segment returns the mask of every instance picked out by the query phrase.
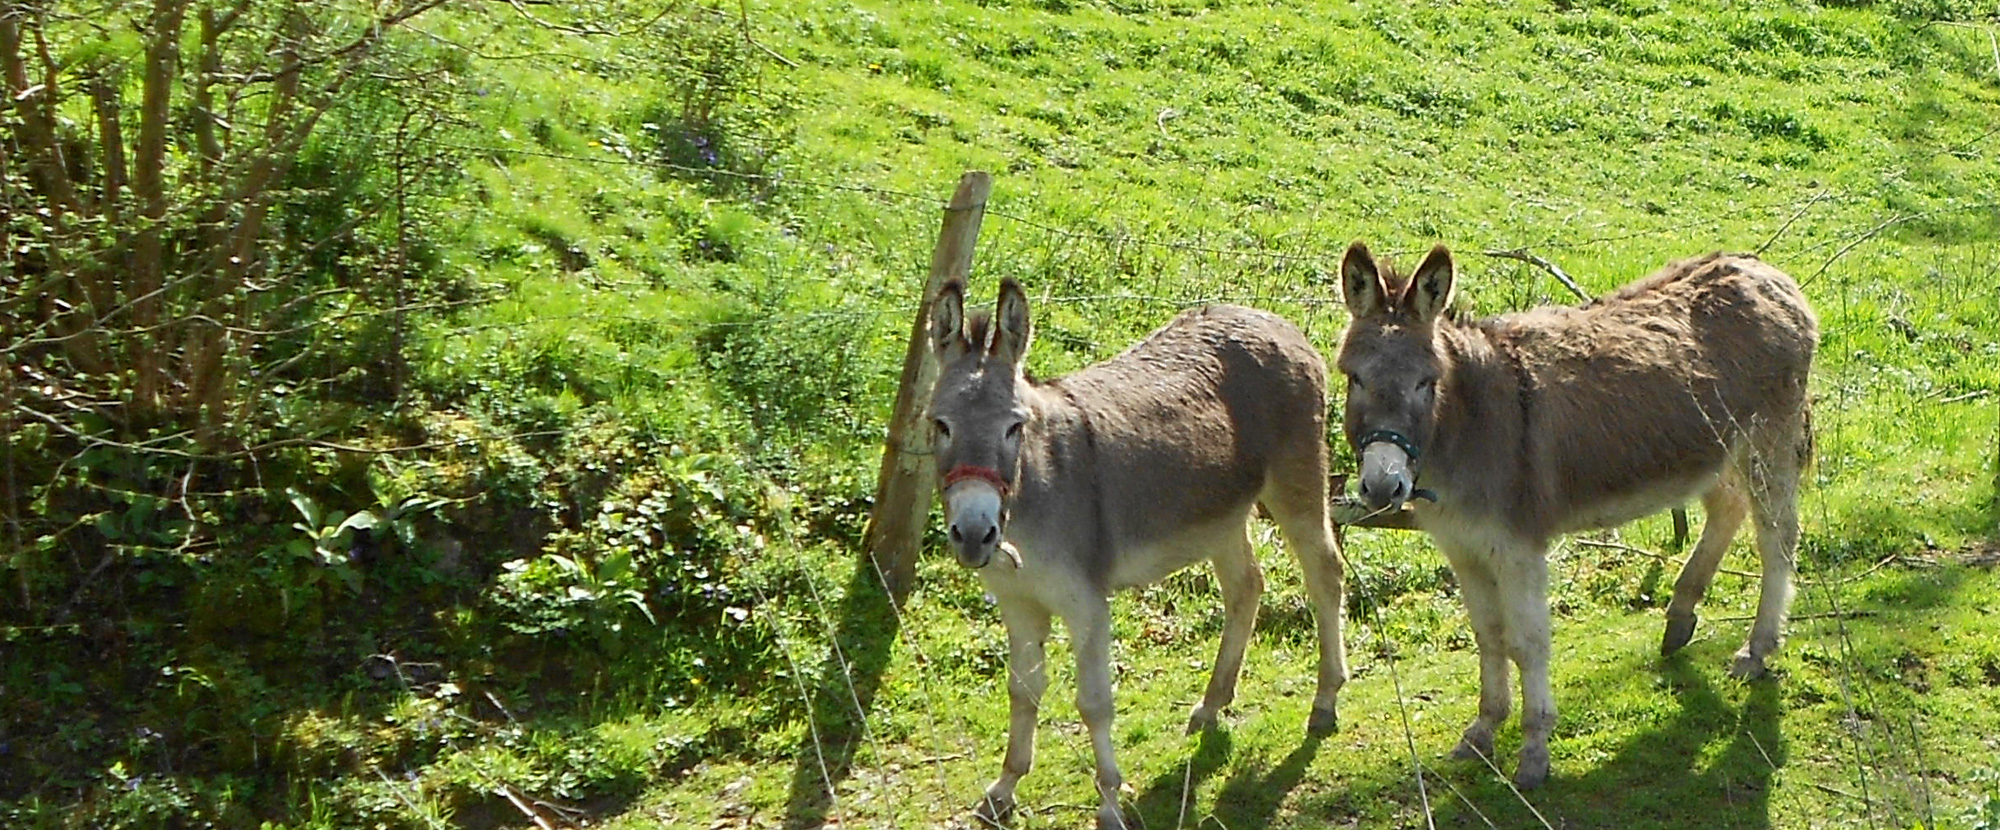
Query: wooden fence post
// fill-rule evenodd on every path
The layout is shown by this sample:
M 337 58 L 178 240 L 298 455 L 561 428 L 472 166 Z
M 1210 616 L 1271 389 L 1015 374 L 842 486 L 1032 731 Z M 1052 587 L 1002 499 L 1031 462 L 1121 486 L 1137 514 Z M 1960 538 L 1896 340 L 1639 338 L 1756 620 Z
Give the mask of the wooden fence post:
M 915 586 L 915 572 L 935 488 L 932 435 L 921 417 L 938 370 L 928 343 L 928 313 L 940 287 L 948 278 L 967 278 L 991 185 L 990 174 L 980 171 L 965 172 L 944 212 L 942 225 L 912 329 L 889 426 L 864 553 L 879 571 L 890 594 L 899 604 Z

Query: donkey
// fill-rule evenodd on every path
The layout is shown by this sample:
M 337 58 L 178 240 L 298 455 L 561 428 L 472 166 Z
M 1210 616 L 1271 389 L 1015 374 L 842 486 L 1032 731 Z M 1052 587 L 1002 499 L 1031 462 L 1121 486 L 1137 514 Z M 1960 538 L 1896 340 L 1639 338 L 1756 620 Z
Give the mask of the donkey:
M 1555 535 L 1615 525 L 1701 497 L 1707 516 L 1700 539 L 1674 585 L 1661 652 L 1669 656 L 1690 641 L 1696 622 L 1695 612 L 1746 512 L 1754 517 L 1762 570 L 1761 603 L 1747 643 L 1736 654 L 1729 673 L 1743 679 L 1758 677 L 1778 644 L 1792 593 L 1793 557 L 1798 540 L 1797 487 L 1811 448 L 1806 382 L 1819 335 L 1816 318 L 1793 279 L 1753 257 L 1718 254 L 1678 262 L 1582 308 L 1545 307 L 1471 323 L 1445 314 L 1454 286 L 1454 262 L 1445 246 L 1434 247 L 1406 282 L 1385 269 L 1356 241 L 1341 263 L 1343 297 L 1353 319 L 1336 362 L 1349 381 L 1343 430 L 1360 460 L 1360 493 L 1372 508 L 1398 507 L 1416 497 L 1411 518 L 1441 549 L 1457 577 L 1480 655 L 1480 709 L 1452 754 L 1460 758 L 1491 757 L 1495 728 L 1509 715 L 1509 660 L 1521 673 L 1523 746 L 1514 780 L 1523 789 L 1543 784 L 1549 769 L 1548 739 L 1557 716 L 1549 679 L 1550 639 L 1546 552 Z
M 1297 328 L 1273 314 L 1225 304 L 1187 311 L 1120 355 L 1054 381 L 1036 382 L 1022 372 L 1031 333 L 1028 302 L 1019 283 L 1003 280 L 995 310 L 966 313 L 962 281 L 945 283 L 930 312 L 930 337 L 941 370 L 929 403 L 949 546 L 962 566 L 976 570 L 997 605 L 1008 636 L 1010 725 L 1001 775 L 987 787 L 976 814 L 996 823 L 1012 811 L 1016 784 L 1032 767 L 1034 732 L 1047 681 L 1044 646 L 1054 616 L 1068 628 L 1076 661 L 1077 707 L 1093 745 L 1099 828 L 1125 828 L 1117 800 L 1124 780 L 1113 756 L 1109 596 L 1116 590 L 1150 584 L 1201 559 L 1213 562 L 1225 608 L 1221 645 L 1205 693 L 1188 720 L 1190 733 L 1212 726 L 1233 697 L 1264 584 L 1246 527 L 1255 504 L 1263 503 L 1298 558 L 1316 614 L 1319 680 L 1307 727 L 1317 735 L 1334 730 L 1336 694 L 1348 677 L 1343 642 L 1343 565 L 1328 516 L 1325 361 Z

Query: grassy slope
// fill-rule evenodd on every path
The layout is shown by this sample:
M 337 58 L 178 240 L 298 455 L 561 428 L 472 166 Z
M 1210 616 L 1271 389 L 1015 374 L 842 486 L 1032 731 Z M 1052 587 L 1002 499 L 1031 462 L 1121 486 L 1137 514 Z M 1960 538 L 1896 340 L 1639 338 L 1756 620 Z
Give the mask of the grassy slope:
M 793 77 L 809 100 L 800 144 L 818 176 L 941 194 L 960 168 L 995 170 L 997 220 L 990 220 L 979 269 L 1085 296 L 1169 285 L 1169 297 L 1258 294 L 1314 323 L 1313 336 L 1330 346 L 1339 315 L 1294 302 L 1352 236 L 1410 252 L 1441 238 L 1463 252 L 1467 303 L 1484 312 L 1565 299 L 1541 274 L 1469 252 L 1526 245 L 1603 291 L 1678 255 L 1769 245 L 1769 256 L 1808 282 L 1827 334 L 1818 377 L 1822 456 L 1808 500 L 1809 578 L 1778 683 L 1736 685 L 1720 672 L 1746 623 L 1716 620 L 1688 657 L 1662 664 L 1651 654 L 1665 574 L 1650 560 L 1573 547 L 1560 552 L 1557 781 L 1529 799 L 1553 824 L 1576 826 L 1853 826 L 1953 817 L 1996 790 L 1995 579 L 1979 568 L 1864 567 L 1882 553 L 1958 547 L 1991 531 L 1991 401 L 1938 402 L 1992 385 L 1997 168 L 1987 138 L 2000 122 L 2000 83 L 1971 38 L 1867 9 L 1796 10 L 1748 3 L 1713 11 L 1659 2 L 1557 10 L 1538 4 L 1342 7 L 1079 4 L 1071 8 L 950 3 L 761 7 L 762 39 L 805 65 Z M 1387 653 L 1392 652 L 1439 826 L 1521 826 L 1536 821 L 1493 774 L 1439 757 L 1473 709 L 1474 665 L 1453 596 L 1438 583 L 1435 554 L 1406 536 L 1354 534 L 1360 588 L 1387 610 L 1355 627 L 1358 676 L 1344 700 L 1345 730 L 1323 743 L 1300 741 L 1310 656 L 1296 580 L 1277 578 L 1231 727 L 1205 739 L 1182 738 L 1178 728 L 1202 681 L 1218 623 L 1205 577 L 1187 578 L 1121 603 L 1119 748 L 1144 826 L 1423 826 Z M 931 826 L 953 815 L 996 770 L 1004 728 L 999 629 L 971 579 L 936 566 L 892 642 L 879 612 L 846 614 L 825 574 L 826 595 L 772 607 L 809 694 L 775 690 L 767 701 L 712 700 L 712 714 L 674 723 L 688 736 L 775 705 L 795 719 L 652 790 L 616 826 L 808 826 L 825 817 L 863 826 Z M 1059 702 L 1045 713 L 1041 766 L 1024 791 L 1030 827 L 1072 826 L 1087 818 L 1089 757 L 1071 708 Z M 1053 309 L 1035 364 L 1056 372 L 1105 354 L 1165 316 L 1166 308 L 1076 304 Z M 1303 268 L 1173 249 L 1123 262 L 1103 240 L 1063 238 L 1009 216 L 1072 230 L 1304 254 Z M 1750 613 L 1755 584 L 1724 576 L 1709 605 L 1708 620 Z M 1656 519 L 1627 530 L 1626 539 L 1658 549 L 1665 533 Z M 871 697 L 865 735 L 834 713 Z M 833 806 L 813 798 L 823 775 L 839 781 Z M 808 699 L 823 723 L 817 743 L 800 716 Z M 1289 574 L 1281 552 L 1265 549 L 1267 567 Z M 916 262 L 922 235 L 898 242 Z M 841 630 L 838 653 L 816 631 Z
M 514 286 L 513 297 L 439 329 L 425 343 L 437 382 L 556 379 L 558 411 L 606 401 L 666 432 L 741 434 L 719 425 L 752 422 L 758 456 L 824 470 L 866 470 L 934 223 L 933 204 L 971 166 L 996 173 L 978 269 L 1055 299 L 1038 307 L 1038 347 L 1030 362 L 1051 374 L 1112 353 L 1182 303 L 1216 295 L 1254 300 L 1295 315 L 1329 349 L 1342 313 L 1326 304 L 1319 278 L 1351 237 L 1411 253 L 1443 239 L 1462 252 L 1464 303 L 1482 313 L 1565 300 L 1539 272 L 1474 253 L 1528 246 L 1603 291 L 1671 258 L 1771 241 L 1768 255 L 1809 282 L 1826 337 L 1817 376 L 1821 463 L 1807 497 L 1808 576 L 1778 683 L 1737 685 L 1720 671 L 1749 613 L 1754 589 L 1723 577 L 1687 657 L 1663 666 L 1652 656 L 1662 584 L 1671 583 L 1653 559 L 1567 546 L 1560 553 L 1557 777 L 1532 803 L 1567 826 L 1791 826 L 1908 824 L 1919 816 L 1951 817 L 1996 791 L 2000 731 L 2000 583 L 1988 569 L 1918 565 L 1993 534 L 1993 398 L 1961 396 L 1998 387 L 2000 81 L 1976 30 L 1918 26 L 1881 10 L 1658 4 L 756 3 L 748 7 L 759 40 L 800 65 L 766 65 L 759 84 L 796 103 L 797 138 L 779 158 L 788 183 L 767 203 L 664 179 L 619 153 L 644 141 L 647 108 L 672 82 L 640 70 L 593 68 L 596 54 L 645 47 L 627 41 L 552 40 L 545 32 L 440 28 L 491 53 L 556 49 L 581 59 L 478 64 L 480 141 L 593 160 L 473 154 L 464 233 L 445 265 Z M 584 699 L 575 712 L 469 737 L 441 759 L 366 794 L 410 826 L 426 826 L 427 794 L 490 791 L 494 780 L 532 791 L 591 791 L 563 775 L 587 765 L 603 778 L 652 781 L 637 797 L 599 805 L 615 827 L 934 826 L 955 816 L 999 765 L 1002 637 L 972 578 L 928 563 L 925 585 L 898 624 L 850 572 L 851 551 L 799 539 L 745 552 L 747 579 L 815 589 L 759 601 L 752 623 L 776 628 L 789 669 L 772 678 L 719 678 L 702 688 Z M 1309 686 L 1304 600 L 1288 561 L 1268 544 L 1260 552 L 1273 577 L 1240 700 L 1226 730 L 1201 740 L 1179 735 L 1220 626 L 1207 575 L 1187 576 L 1119 603 L 1119 751 L 1145 826 L 1423 825 L 1399 702 L 1441 826 L 1520 826 L 1534 821 L 1497 777 L 1440 755 L 1472 712 L 1475 662 L 1440 560 L 1419 538 L 1357 531 L 1355 657 L 1339 736 L 1299 742 Z M 779 347 L 759 353 L 845 403 L 786 409 L 769 424 L 702 390 L 690 325 L 763 319 L 762 338 L 809 347 L 836 326 L 846 350 L 831 358 Z M 1029 827 L 1073 826 L 1088 817 L 1088 750 L 1065 702 L 1047 707 L 1040 770 L 1025 783 Z M 307 734 L 395 734 L 384 719 L 339 711 L 293 719 L 293 744 L 342 742 Z M 1628 542 L 1658 549 L 1666 532 L 1657 518 L 1624 530 Z M 457 816 L 467 824 L 518 818 L 490 803 Z M 408 701 L 401 724 L 435 714 L 436 699 Z M 916 198 L 822 187 L 827 182 L 890 189 Z M 806 410 L 835 426 L 784 424 Z M 586 268 L 563 258 L 569 246 L 589 255 Z
M 1659 614 L 1571 601 L 1557 628 L 1556 686 L 1564 718 L 1554 747 L 1557 778 L 1527 798 L 1552 824 L 1575 827 L 1767 827 L 1908 825 L 1927 815 L 1952 821 L 1994 789 L 1995 730 L 2000 727 L 1992 612 L 2000 589 L 1991 572 L 1941 569 L 1893 574 L 1856 588 L 1807 587 L 1799 611 L 1823 614 L 1833 602 L 1866 618 L 1798 622 L 1777 681 L 1743 685 L 1726 679 L 1721 669 L 1744 633 L 1745 621 L 1708 622 L 1704 639 L 1672 662 L 1654 657 Z M 1200 693 L 1216 630 L 1208 595 L 1126 602 L 1119 626 L 1119 756 L 1134 790 L 1126 801 L 1147 827 L 1425 826 L 1395 685 L 1398 680 L 1437 826 L 1532 826 L 1537 822 L 1501 779 L 1482 766 L 1441 757 L 1475 709 L 1476 662 L 1466 642 L 1424 643 L 1460 625 L 1452 597 L 1424 591 L 1399 598 L 1381 626 L 1356 626 L 1357 675 L 1343 697 L 1343 731 L 1322 742 L 1302 737 L 1310 690 L 1311 646 L 1293 630 L 1266 624 L 1245 674 L 1240 699 L 1221 730 L 1195 739 L 1180 734 L 1186 711 Z M 1005 708 L 995 660 L 1002 636 L 990 613 L 918 601 L 873 700 L 868 733 L 848 757 L 838 739 L 821 738 L 839 782 L 833 806 L 813 801 L 823 759 L 802 726 L 764 737 L 740 757 L 711 759 L 646 796 L 613 827 L 814 826 L 824 818 L 855 826 L 936 827 L 972 798 L 996 770 L 1005 730 Z M 1022 827 L 1066 827 L 1085 822 L 1094 799 L 1087 742 L 1068 704 L 1067 672 L 1059 670 L 1042 726 L 1039 767 L 1024 786 Z M 1754 588 L 1726 577 L 1707 606 L 1712 619 L 1753 613 Z M 819 709 L 843 706 L 849 688 L 833 680 L 812 697 Z M 1633 587 L 1644 568 L 1618 569 L 1627 595 L 1594 599 L 1640 602 Z M 977 591 L 968 579 L 939 571 L 933 590 Z M 1280 606 L 1300 602 L 1296 580 L 1274 580 Z M 692 735 L 708 724 L 691 720 L 669 725 L 669 733 Z M 825 646 L 798 645 L 802 662 L 818 661 Z M 848 652 L 875 647 L 862 634 L 843 642 Z M 1297 621 L 1303 609 L 1281 608 L 1273 615 Z M 1503 755 L 1519 737 L 1511 728 L 1502 734 Z M 1050 658 L 1065 667 L 1066 649 L 1057 647 Z

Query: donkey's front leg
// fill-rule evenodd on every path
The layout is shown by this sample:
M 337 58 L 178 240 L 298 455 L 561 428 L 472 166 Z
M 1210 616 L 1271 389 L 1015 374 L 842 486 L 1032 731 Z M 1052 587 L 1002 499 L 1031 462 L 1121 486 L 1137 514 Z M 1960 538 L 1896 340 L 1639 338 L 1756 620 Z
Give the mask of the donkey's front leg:
M 1082 607 L 1064 618 L 1071 634 L 1077 661 L 1077 707 L 1091 738 L 1096 768 L 1096 786 L 1100 801 L 1097 817 L 1098 830 L 1122 830 L 1126 827 L 1118 801 L 1124 779 L 1113 755 L 1112 725 L 1115 711 L 1112 692 L 1110 655 L 1111 633 L 1108 598 L 1096 597 L 1081 602 Z
M 1456 758 L 1493 760 L 1494 734 L 1511 713 L 1511 679 L 1503 593 L 1487 563 L 1481 557 L 1460 555 L 1457 549 L 1448 549 L 1454 554 L 1450 559 L 1474 633 L 1479 659 L 1480 696 L 1477 716 L 1466 728 L 1451 755 Z
M 1514 780 L 1517 787 L 1524 790 L 1540 786 L 1549 775 L 1550 759 L 1548 744 L 1557 716 L 1550 680 L 1551 632 L 1545 545 L 1502 545 L 1495 550 L 1496 575 L 1505 618 L 1506 646 L 1520 672 L 1522 701 L 1521 724 L 1524 739 Z
M 1017 601 L 1003 602 L 999 608 L 1009 643 L 1008 687 L 1010 706 L 1008 741 L 1000 776 L 988 786 L 975 811 L 976 815 L 995 825 L 1005 821 L 1014 809 L 1016 784 L 1033 767 L 1035 734 L 1040 702 L 1048 683 L 1045 656 L 1045 645 L 1050 629 L 1051 616 L 1046 610 Z

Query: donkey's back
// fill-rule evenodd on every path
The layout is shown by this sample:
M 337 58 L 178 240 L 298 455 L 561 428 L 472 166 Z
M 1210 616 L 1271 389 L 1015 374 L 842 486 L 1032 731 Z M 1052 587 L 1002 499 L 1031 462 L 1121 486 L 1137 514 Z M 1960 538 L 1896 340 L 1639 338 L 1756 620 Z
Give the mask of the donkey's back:
M 1207 555 L 1192 549 L 1187 557 L 1116 555 L 1156 545 L 1185 529 L 1220 523 L 1239 525 L 1279 467 L 1309 467 L 1324 456 L 1325 366 L 1323 358 L 1297 327 L 1275 314 L 1233 305 L 1214 305 L 1185 312 L 1118 356 L 1052 382 L 1049 386 L 1067 396 L 1087 420 L 1096 469 L 1104 483 L 1101 519 L 1108 534 L 1105 566 L 1124 572 L 1103 574 L 1112 586 L 1140 584 Z
M 1540 479 L 1531 484 L 1549 500 L 1557 531 L 1616 525 L 1707 489 L 1730 460 L 1754 440 L 1762 451 L 1802 452 L 1806 381 L 1818 339 L 1818 323 L 1797 284 L 1788 275 L 1751 256 L 1713 254 L 1674 263 L 1583 308 L 1546 308 L 1490 320 L 1496 342 L 1518 359 L 1532 399 L 1525 438 L 1534 448 L 1527 457 L 1543 460 Z

